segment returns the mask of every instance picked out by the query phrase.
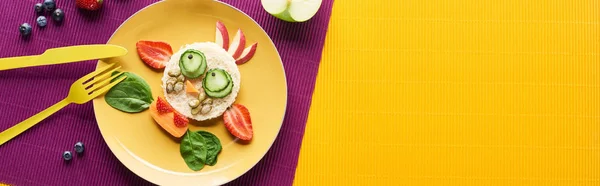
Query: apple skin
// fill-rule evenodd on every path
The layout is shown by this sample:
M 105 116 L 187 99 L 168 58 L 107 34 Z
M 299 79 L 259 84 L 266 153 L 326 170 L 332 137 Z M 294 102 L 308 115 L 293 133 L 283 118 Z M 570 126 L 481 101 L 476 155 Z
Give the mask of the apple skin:
M 240 65 L 245 63 L 249 61 L 254 55 L 255 54 L 258 43 L 255 43 L 250 46 L 244 49 L 244 50 L 240 58 L 236 59 L 236 64 Z
M 248 47 L 244 48 L 246 44 L 246 39 L 244 33 L 239 28 L 237 31 L 235 36 L 231 42 L 231 46 L 230 43 L 228 31 L 224 24 L 218 20 L 216 23 L 215 42 L 229 53 L 235 60 L 237 65 L 243 64 L 249 61 L 254 55 L 256 51 L 258 43 L 254 43 Z
M 281 20 L 288 22 L 305 22 L 309 20 L 316 15 L 316 14 L 318 10 L 321 6 L 322 4 L 322 0 L 314 0 L 316 5 L 317 6 L 309 7 L 311 8 L 311 12 L 306 15 L 310 14 L 310 16 L 300 20 L 293 18 L 295 17 L 290 14 L 290 7 L 294 6 L 292 0 L 282 0 L 280 1 L 285 1 L 285 5 L 281 5 L 286 7 L 285 8 L 277 11 L 271 9 L 270 12 L 267 8 L 267 6 L 274 2 L 270 1 L 272 0 L 261 0 L 261 4 L 264 10 L 271 15 Z M 313 12 L 312 8 L 315 8 Z
M 291 22 L 299 22 L 292 19 L 292 18 L 290 14 L 289 15 L 289 11 L 286 10 L 278 14 L 270 14 L 273 15 L 275 17 L 284 21 Z
M 219 21 L 217 21 L 216 24 L 216 29 L 215 42 L 221 46 L 224 48 L 222 49 L 228 50 L 229 46 L 229 35 L 227 29 L 223 23 Z
M 241 29 L 238 29 L 238 30 L 235 36 L 232 41 L 232 42 L 228 51 L 229 54 L 235 59 L 239 58 L 243 51 L 245 46 L 245 37 Z

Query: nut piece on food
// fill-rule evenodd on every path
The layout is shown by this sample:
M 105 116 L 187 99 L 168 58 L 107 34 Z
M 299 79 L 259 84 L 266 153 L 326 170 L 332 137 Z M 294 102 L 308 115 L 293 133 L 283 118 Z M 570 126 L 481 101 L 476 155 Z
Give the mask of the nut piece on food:
M 195 99 L 194 99 L 190 101 L 189 100 L 188 104 L 191 108 L 195 108 L 199 106 L 200 105 L 200 101 Z
M 202 107 L 198 107 L 191 109 L 191 114 L 195 115 L 196 114 L 197 114 L 201 111 Z
M 166 87 L 167 93 L 170 93 L 174 91 L 174 84 L 169 82 L 170 83 L 167 83 Z
M 177 81 L 180 82 L 186 81 L 185 80 L 185 79 L 184 75 L 180 75 L 177 77 Z
M 168 75 L 172 77 L 177 77 L 182 74 L 181 73 L 179 70 L 175 69 L 172 69 L 168 71 Z
M 203 105 L 201 111 L 202 114 L 207 114 L 205 113 L 211 112 L 209 111 L 213 108 L 212 107 L 211 105 Z
M 174 90 L 175 92 L 179 92 L 183 90 L 184 87 L 182 82 L 177 82 L 174 86 Z
M 206 98 L 206 93 L 203 91 L 199 91 L 198 100 L 202 101 L 203 103 Z
M 213 103 L 213 100 L 211 98 L 207 98 L 201 103 L 204 105 L 209 105 Z

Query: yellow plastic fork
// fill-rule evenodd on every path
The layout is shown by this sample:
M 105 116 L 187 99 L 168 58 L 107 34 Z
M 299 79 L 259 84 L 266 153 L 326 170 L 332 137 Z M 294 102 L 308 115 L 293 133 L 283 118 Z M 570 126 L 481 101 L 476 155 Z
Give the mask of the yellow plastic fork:
M 123 72 L 113 75 L 111 74 L 121 67 L 119 66 L 115 67 L 114 63 L 84 76 L 76 81 L 71 85 L 69 93 L 67 97 L 61 101 L 35 115 L 0 133 L 0 145 L 1 145 L 37 124 L 38 123 L 71 103 L 83 104 L 89 101 L 107 91 L 114 86 L 125 79 L 127 76 L 117 79 Z

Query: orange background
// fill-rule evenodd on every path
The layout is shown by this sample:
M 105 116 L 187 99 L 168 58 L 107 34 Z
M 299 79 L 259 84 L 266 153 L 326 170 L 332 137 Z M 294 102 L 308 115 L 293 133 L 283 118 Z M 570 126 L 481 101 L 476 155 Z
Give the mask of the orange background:
M 600 185 L 600 112 L 599 108 L 600 76 L 600 1 L 584 1 L 508 0 L 504 1 L 386 0 L 374 1 L 336 0 L 334 7 L 302 148 L 295 181 L 295 185 Z

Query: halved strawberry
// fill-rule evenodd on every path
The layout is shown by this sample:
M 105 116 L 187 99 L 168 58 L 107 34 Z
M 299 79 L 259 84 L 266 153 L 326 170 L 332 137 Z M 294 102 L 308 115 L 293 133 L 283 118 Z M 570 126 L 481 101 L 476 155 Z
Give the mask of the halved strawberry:
M 137 51 L 140 58 L 148 65 L 156 69 L 161 69 L 165 68 L 165 64 L 169 61 L 173 53 L 171 46 L 167 43 L 158 41 L 138 41 L 136 44 Z
M 92 11 L 97 10 L 101 8 L 103 3 L 103 0 L 76 0 L 76 5 L 77 7 L 85 10 L 89 10 Z
M 157 124 L 167 132 L 173 136 L 179 138 L 183 136 L 187 131 L 188 129 L 188 119 L 186 118 L 169 105 L 169 103 L 165 101 L 164 97 L 160 96 L 149 106 L 149 112 L 151 116 Z
M 180 127 L 178 128 L 186 127 L 189 122 L 189 120 L 184 116 L 177 112 L 174 112 L 174 122 L 175 126 Z
M 156 108 L 157 106 L 158 113 L 163 114 L 172 112 L 172 108 L 169 103 L 160 96 L 157 99 L 156 104 Z
M 253 136 L 253 131 L 251 119 L 250 114 L 247 108 L 240 104 L 233 104 L 230 108 L 226 110 L 223 116 L 225 126 L 231 134 L 237 137 L 242 140 L 251 140 Z

